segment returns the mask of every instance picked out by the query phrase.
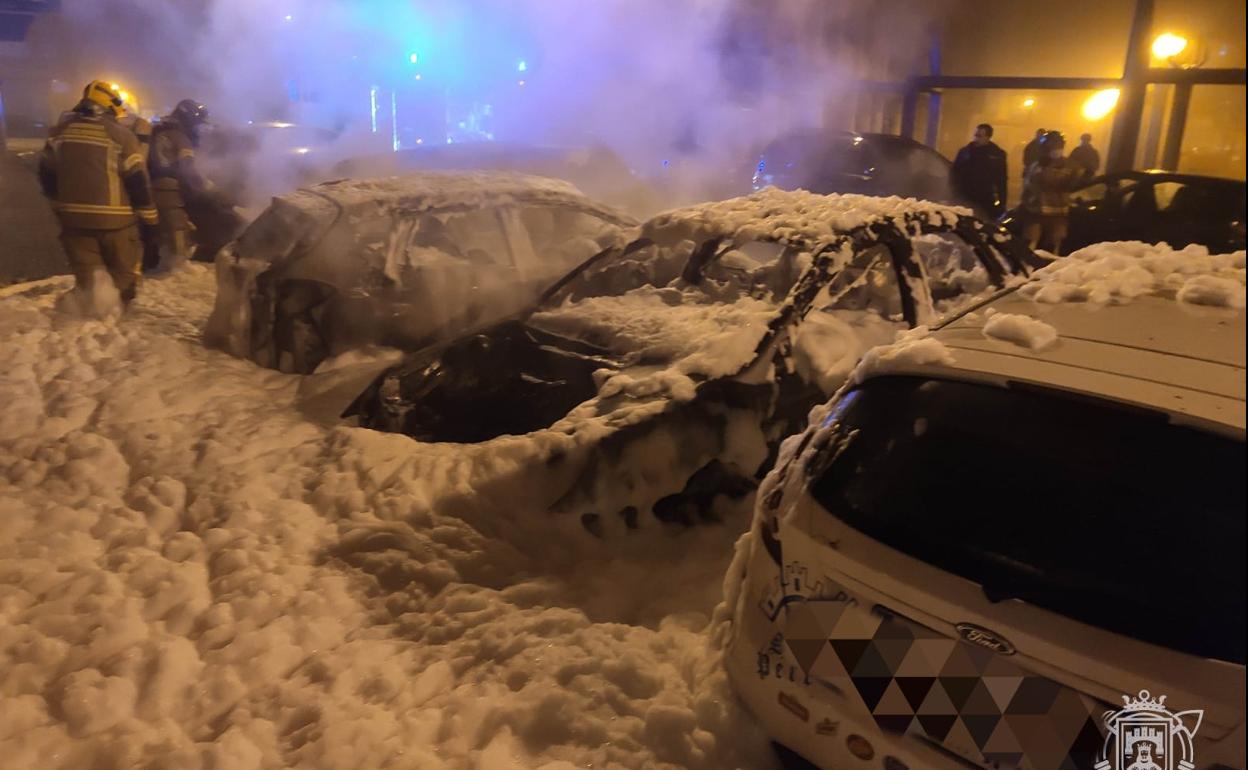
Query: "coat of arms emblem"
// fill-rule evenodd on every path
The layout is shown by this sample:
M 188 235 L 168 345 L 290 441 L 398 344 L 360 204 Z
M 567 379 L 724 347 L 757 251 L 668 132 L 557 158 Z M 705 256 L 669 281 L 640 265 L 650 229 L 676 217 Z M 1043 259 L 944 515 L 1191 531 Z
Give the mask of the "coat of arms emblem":
M 1194 770 L 1195 761 L 1193 740 L 1203 719 L 1203 710 L 1191 710 L 1174 713 L 1165 707 L 1165 694 L 1154 700 L 1148 690 L 1142 690 L 1134 700 L 1123 694 L 1124 707 L 1117 711 L 1104 712 L 1104 721 L 1108 731 L 1105 746 L 1100 759 L 1095 766 L 1095 770 Z

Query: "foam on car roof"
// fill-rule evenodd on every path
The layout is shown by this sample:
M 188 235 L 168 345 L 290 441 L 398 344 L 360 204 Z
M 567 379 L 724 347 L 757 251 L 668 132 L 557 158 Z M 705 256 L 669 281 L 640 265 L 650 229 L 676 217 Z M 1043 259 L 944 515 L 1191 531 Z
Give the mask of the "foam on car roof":
M 792 191 L 767 188 L 747 196 L 682 208 L 658 215 L 645 224 L 646 233 L 658 233 L 670 229 L 685 230 L 692 237 L 724 236 L 753 239 L 800 241 L 813 247 L 825 243 L 858 226 L 884 220 L 900 221 L 909 216 L 925 217 L 933 223 L 954 224 L 959 216 L 973 216 L 969 209 L 906 198 L 844 194 L 820 195 L 802 190 Z
M 472 208 L 503 203 L 513 199 L 529 205 L 561 205 L 592 212 L 608 220 L 624 226 L 635 224 L 628 216 L 587 199 L 573 184 L 559 180 L 510 172 L 469 171 L 465 172 L 419 172 L 377 179 L 332 181 L 282 196 L 276 199 L 301 208 L 315 205 L 314 200 L 331 200 L 351 214 L 363 214 L 399 208 L 414 211 L 427 211 L 450 208 Z

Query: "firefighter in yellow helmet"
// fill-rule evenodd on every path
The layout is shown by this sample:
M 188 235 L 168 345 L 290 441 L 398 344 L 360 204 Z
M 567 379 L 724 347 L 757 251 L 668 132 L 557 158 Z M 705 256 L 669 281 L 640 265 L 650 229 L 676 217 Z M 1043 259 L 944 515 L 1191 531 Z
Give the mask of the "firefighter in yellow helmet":
M 155 201 L 160 213 L 160 237 L 161 265 L 167 269 L 182 264 L 192 256 L 194 227 L 187 212 L 186 195 L 191 194 L 207 194 L 213 187 L 197 170 L 195 160 L 201 128 L 208 122 L 208 112 L 202 104 L 189 99 L 179 102 L 171 114 L 159 120 L 153 130 L 150 158 Z
M 131 94 L 122 90 L 118 92 L 124 103 L 120 106 L 112 106 L 118 123 L 132 131 L 140 143 L 144 157 L 149 160 L 149 176 L 150 174 L 150 148 L 153 130 L 151 122 L 144 118 L 139 113 L 137 104 Z M 155 270 L 159 263 L 159 236 L 145 244 L 142 262 L 142 270 L 147 271 Z
M 53 128 L 39 159 L 39 179 L 44 193 L 50 200 L 62 226 L 61 239 L 79 288 L 89 290 L 100 271 L 107 272 L 126 305 L 134 299 L 138 289 L 144 243 L 155 243 L 158 221 L 143 149 L 134 133 L 117 123 L 116 115 L 123 102 L 117 90 L 103 81 L 92 81 L 84 90 L 82 101 Z
M 123 91 L 120 94 L 123 100 L 123 106 L 117 109 L 118 122 L 133 132 L 146 150 L 150 147 L 153 130 L 151 122 L 141 116 L 134 100 L 127 92 Z

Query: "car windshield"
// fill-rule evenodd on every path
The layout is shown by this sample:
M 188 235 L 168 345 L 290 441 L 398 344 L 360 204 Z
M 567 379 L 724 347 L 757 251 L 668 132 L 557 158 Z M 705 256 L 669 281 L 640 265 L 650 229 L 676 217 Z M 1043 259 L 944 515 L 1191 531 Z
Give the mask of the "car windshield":
M 820 136 L 803 134 L 778 140 L 767 147 L 762 154 L 760 170 L 776 175 L 821 173 L 826 174 L 867 174 L 875 164 L 874 156 L 870 151 L 867 143 L 859 137 L 843 135 Z
M 236 250 L 239 256 L 245 258 L 258 258 L 268 262 L 292 252 L 297 246 L 301 239 L 309 236 L 308 228 L 300 225 L 299 210 L 276 199 L 273 204 L 245 229 L 238 239 L 236 245 Z
M 800 275 L 799 247 L 766 241 L 746 241 L 738 244 L 722 238 L 712 238 L 697 242 L 687 239 L 661 245 L 648 239 L 640 239 L 624 247 L 609 248 L 584 263 L 545 292 L 539 307 L 547 309 L 590 297 L 619 296 L 643 287 L 666 288 L 680 277 L 686 280 L 685 289 L 695 285 L 708 301 L 731 301 L 742 296 L 779 298 L 785 295 Z
M 1103 201 L 1107 203 L 1120 203 L 1124 202 L 1129 193 L 1136 187 L 1137 183 L 1133 181 L 1114 178 L 1096 182 L 1074 190 L 1071 194 L 1072 202 L 1086 204 L 1096 204 Z
M 981 585 L 990 600 L 1019 599 L 1100 628 L 1198 656 L 1243 663 L 1245 659 L 1245 527 L 1244 442 L 1170 424 L 1162 414 L 1027 386 L 1002 387 L 905 377 L 870 380 L 842 400 L 835 418 L 843 449 L 818 472 L 812 494 L 829 513 L 877 541 Z

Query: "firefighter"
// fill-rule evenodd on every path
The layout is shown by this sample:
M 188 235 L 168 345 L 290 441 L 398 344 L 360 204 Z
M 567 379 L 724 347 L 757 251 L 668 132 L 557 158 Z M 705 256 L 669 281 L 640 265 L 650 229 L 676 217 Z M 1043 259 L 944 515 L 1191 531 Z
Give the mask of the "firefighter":
M 1047 131 L 1041 142 L 1041 154 L 1027 173 L 1024 187 L 1023 206 L 1025 213 L 1024 237 L 1033 250 L 1042 245 L 1059 256 L 1068 231 L 1068 219 L 1071 202 L 1070 192 L 1080 183 L 1084 170 L 1065 156 L 1065 137 L 1059 130 Z
M 144 244 L 156 242 L 158 215 L 154 204 L 145 157 L 136 136 L 117 122 L 116 116 L 122 102 L 119 92 L 104 81 L 92 81 L 85 89 L 81 102 L 52 129 L 39 160 L 39 180 L 44 193 L 51 201 L 62 227 L 61 240 L 72 268 L 78 289 L 89 291 L 99 270 L 108 272 L 124 303 L 128 305 L 137 295 Z
M 121 106 L 113 105 L 113 110 L 119 123 L 134 133 L 143 147 L 145 154 L 145 158 L 151 143 L 152 129 L 152 123 L 141 116 L 137 99 L 130 93 L 113 83 L 111 87 L 119 92 L 122 102 Z
M 201 176 L 196 167 L 195 160 L 201 129 L 208 121 L 208 112 L 202 104 L 189 99 L 179 102 L 171 114 L 158 122 L 154 128 L 150 153 L 150 162 L 156 206 L 160 213 L 160 263 L 167 269 L 183 263 L 192 256 L 194 227 L 187 212 L 186 199 L 187 194 L 207 194 L 212 188 L 211 184 Z
M 139 114 L 138 107 L 126 91 L 119 91 L 123 101 L 122 107 L 112 106 L 119 124 L 133 132 L 141 145 L 143 157 L 149 160 L 152 134 L 152 123 Z M 142 261 L 142 269 L 149 272 L 159 265 L 159 238 L 155 238 L 149 243 L 145 243 Z
M 152 139 L 153 129 L 151 122 L 134 112 L 130 112 L 123 109 L 122 114 L 118 116 L 118 122 L 136 135 L 145 153 L 149 153 Z

